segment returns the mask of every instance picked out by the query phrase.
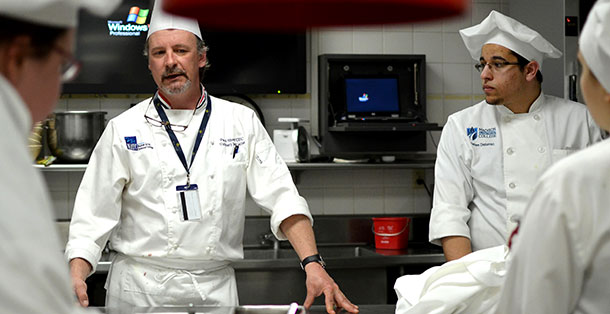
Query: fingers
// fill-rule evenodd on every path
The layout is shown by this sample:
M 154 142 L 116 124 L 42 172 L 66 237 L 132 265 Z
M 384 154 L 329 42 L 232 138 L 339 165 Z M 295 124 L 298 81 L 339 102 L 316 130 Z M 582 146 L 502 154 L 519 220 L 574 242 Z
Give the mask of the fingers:
M 336 284 L 335 284 L 333 288 L 324 290 L 326 309 L 328 314 L 334 314 L 339 313 L 343 309 L 350 313 L 359 313 L 358 307 L 350 302 L 345 296 Z
M 303 306 L 307 309 L 309 309 L 313 303 L 315 298 L 315 296 L 309 291 L 308 290 L 306 298 L 303 304 Z
M 332 314 L 336 314 L 335 309 L 335 307 L 334 294 L 332 290 L 329 291 L 325 290 L 324 293 L 325 297 L 325 301 L 326 309 L 327 313 Z
M 90 306 L 89 305 L 89 301 L 87 293 L 87 285 L 84 280 L 79 280 L 74 282 L 74 290 L 78 300 L 81 306 L 86 307 Z
M 355 305 L 349 301 L 341 291 L 337 288 L 335 292 L 334 298 L 339 308 L 343 308 L 344 309 L 350 313 L 358 313 L 359 311 L 358 306 Z

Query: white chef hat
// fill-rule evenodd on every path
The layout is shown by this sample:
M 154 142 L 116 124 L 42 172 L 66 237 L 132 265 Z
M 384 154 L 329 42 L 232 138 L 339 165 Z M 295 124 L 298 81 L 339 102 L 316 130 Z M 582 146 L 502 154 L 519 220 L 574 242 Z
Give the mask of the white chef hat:
M 580 50 L 587 64 L 590 69 L 607 92 L 610 92 L 610 69 L 608 66 L 610 63 L 610 0 L 598 0 L 591 10 L 587 18 L 579 39 Z
M 78 12 L 80 8 L 84 8 L 93 14 L 105 16 L 111 13 L 121 1 L 119 0 L 19 0 L 0 0 L 0 15 L 19 20 L 22 20 L 31 23 L 63 28 L 76 27 L 78 20 Z
M 156 0 L 154 6 L 150 24 L 147 37 L 148 38 L 155 32 L 160 30 L 171 29 L 176 29 L 188 31 L 196 35 L 200 39 L 202 39 L 201 31 L 197 20 L 192 19 L 173 15 L 163 11 L 162 6 L 162 0 Z
M 517 53 L 529 61 L 536 60 L 540 65 L 541 69 L 543 58 L 558 58 L 563 54 L 537 32 L 512 18 L 506 16 L 496 11 L 492 10 L 488 17 L 483 20 L 480 24 L 464 29 L 460 30 L 460 34 L 473 59 L 479 60 L 481 56 L 481 51 L 484 44 L 496 44 L 507 48 Z

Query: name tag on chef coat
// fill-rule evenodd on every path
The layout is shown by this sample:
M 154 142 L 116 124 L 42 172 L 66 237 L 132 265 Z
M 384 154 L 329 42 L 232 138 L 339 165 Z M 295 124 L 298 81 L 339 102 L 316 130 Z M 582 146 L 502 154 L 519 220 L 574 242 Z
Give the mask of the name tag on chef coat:
M 180 213 L 180 217 L 182 221 L 196 221 L 202 218 L 199 199 L 198 192 L 198 187 L 195 183 L 190 185 L 185 185 L 177 186 L 176 188 L 178 199 L 178 204 Z

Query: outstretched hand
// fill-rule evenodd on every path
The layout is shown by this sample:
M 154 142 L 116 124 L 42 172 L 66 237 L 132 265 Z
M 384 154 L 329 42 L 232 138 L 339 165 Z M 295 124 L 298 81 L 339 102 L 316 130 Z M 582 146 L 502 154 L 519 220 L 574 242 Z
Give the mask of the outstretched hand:
M 336 314 L 341 309 L 343 309 L 350 313 L 359 313 L 358 307 L 350 302 L 337 285 L 320 264 L 316 263 L 309 263 L 305 268 L 307 275 L 306 283 L 307 295 L 304 304 L 305 309 L 309 309 L 313 303 L 315 298 L 319 296 L 323 293 L 325 296 L 325 302 L 327 313 L 332 314 Z

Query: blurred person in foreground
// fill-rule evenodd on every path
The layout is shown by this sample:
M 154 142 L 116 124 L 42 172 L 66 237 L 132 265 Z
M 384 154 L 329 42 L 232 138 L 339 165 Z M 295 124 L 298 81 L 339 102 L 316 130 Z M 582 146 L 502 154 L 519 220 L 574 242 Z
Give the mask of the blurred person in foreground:
M 502 314 L 529 313 L 608 313 L 610 309 L 610 296 L 608 287 L 610 283 L 610 141 L 606 140 L 582 151 L 569 156 L 552 167 L 542 176 L 528 205 L 517 234 L 514 238 L 508 270 L 497 311 Z M 580 85 L 587 106 L 597 124 L 606 131 L 610 131 L 610 0 L 600 0 L 594 5 L 587 18 L 579 39 L 579 61 L 582 67 Z
M 324 294 L 328 314 L 341 308 L 356 314 L 359 309 L 347 299 L 324 268 L 324 262 L 318 253 L 312 227 L 313 221 L 306 202 L 298 193 L 289 171 L 254 112 L 244 106 L 210 96 L 200 81 L 207 63 L 205 47 L 197 21 L 164 13 L 158 0 L 153 10 L 145 51 L 152 76 L 158 87 L 158 92 L 110 121 L 94 150 L 76 197 L 68 242 L 65 253 L 70 262 L 75 291 L 82 305 L 87 305 L 85 278 L 94 271 L 107 242 L 116 253 L 106 283 L 106 307 L 118 308 L 130 306 L 143 307 L 174 306 L 235 306 L 239 304 L 234 270 L 229 262 L 243 258 L 243 242 L 246 192 L 262 208 L 270 213 L 271 230 L 279 240 L 289 239 L 300 258 L 306 280 L 307 294 L 304 304 L 308 308 L 317 296 Z
M 561 57 L 561 52 L 537 32 L 516 20 L 493 10 L 480 24 L 459 31 L 472 58 L 477 61 L 475 68 L 479 71 L 485 100 L 451 115 L 444 127 L 438 147 L 435 169 L 435 189 L 431 214 L 429 239 L 433 244 L 442 245 L 447 261 L 455 260 L 471 252 L 505 244 L 532 193 L 536 181 L 551 164 L 571 153 L 586 147 L 602 139 L 600 131 L 583 104 L 544 94 L 542 87 L 542 68 L 544 59 Z
M 0 145 L 2 152 L 0 159 L 1 186 L 0 227 L 0 313 L 52 313 L 61 314 L 82 312 L 71 291 L 68 267 L 62 258 L 60 241 L 54 222 L 54 215 L 48 192 L 40 173 L 32 165 L 32 159 L 27 147 L 28 136 L 34 122 L 42 120 L 52 111 L 58 100 L 62 82 L 76 76 L 78 66 L 73 57 L 74 36 L 78 12 L 81 7 L 97 13 L 109 13 L 119 1 L 104 1 L 103 6 L 97 1 L 43 0 L 0 0 L 0 135 Z

